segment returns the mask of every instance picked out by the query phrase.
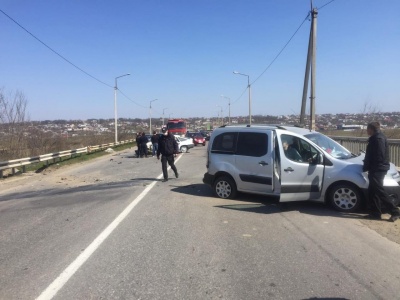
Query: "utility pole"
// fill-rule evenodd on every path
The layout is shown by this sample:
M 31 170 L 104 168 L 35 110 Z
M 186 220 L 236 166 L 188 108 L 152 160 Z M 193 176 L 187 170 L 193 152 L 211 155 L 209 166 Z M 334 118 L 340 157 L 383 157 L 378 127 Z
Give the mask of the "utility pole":
M 301 110 L 300 117 L 300 125 L 305 125 L 306 98 L 307 98 L 310 73 L 311 71 L 311 83 L 310 106 L 310 119 L 309 130 L 315 130 L 315 94 L 316 66 L 316 49 L 317 27 L 317 18 L 318 12 L 316 8 L 311 7 L 311 24 L 309 40 L 307 60 L 304 80 L 302 100 Z M 311 4 L 312 7 L 312 1 Z
M 228 119 L 228 125 L 230 125 L 231 121 L 231 116 L 230 107 L 231 105 L 230 98 L 223 95 L 220 96 L 226 99 L 228 99 L 228 105 L 229 109 L 228 112 L 229 110 Z
M 164 122 L 165 110 L 169 109 L 167 108 L 163 108 L 162 122 L 163 128 L 164 126 Z
M 151 114 L 151 110 L 152 108 L 151 103 L 158 100 L 159 99 L 155 99 L 150 101 L 149 114 L 149 124 L 150 122 L 149 127 L 149 133 L 152 134 L 152 125 Z
M 307 98 L 310 72 L 310 68 L 312 49 L 312 27 L 311 25 L 310 30 L 309 41 L 307 59 L 305 73 L 303 89 L 302 102 L 301 106 L 300 121 L 300 125 L 303 126 L 305 125 L 305 115 L 307 102 Z
M 315 91 L 316 69 L 316 43 L 317 33 L 316 35 L 317 27 L 317 15 L 318 13 L 316 8 L 315 7 L 312 11 L 312 29 L 313 27 L 312 35 L 313 33 L 312 42 L 312 52 L 313 52 L 311 64 L 311 94 L 310 101 L 311 99 L 310 108 L 310 130 L 315 130 Z

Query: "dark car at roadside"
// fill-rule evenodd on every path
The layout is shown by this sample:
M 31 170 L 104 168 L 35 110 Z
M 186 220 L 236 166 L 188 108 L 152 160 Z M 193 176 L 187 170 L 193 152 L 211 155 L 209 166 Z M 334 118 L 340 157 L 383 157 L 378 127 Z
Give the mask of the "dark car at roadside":
M 204 137 L 206 141 L 209 141 L 210 140 L 211 132 L 209 131 L 200 131 L 200 134 Z

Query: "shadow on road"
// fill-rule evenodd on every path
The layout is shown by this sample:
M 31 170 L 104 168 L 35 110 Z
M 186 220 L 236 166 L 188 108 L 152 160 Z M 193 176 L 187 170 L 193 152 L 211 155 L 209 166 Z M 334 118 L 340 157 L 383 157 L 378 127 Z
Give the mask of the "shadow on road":
M 41 190 L 37 190 L 20 192 L 11 193 L 0 196 L 0 202 L 15 200 L 31 199 L 35 198 L 46 199 L 46 198 L 50 199 L 59 196 L 65 195 L 69 195 L 72 200 L 77 194 L 82 193 L 92 193 L 105 192 L 109 191 L 114 193 L 118 191 L 118 193 L 124 189 L 131 188 L 137 186 L 145 186 L 149 184 L 154 181 L 160 181 L 155 178 L 133 178 L 133 179 L 117 182 L 101 182 L 90 184 L 78 186 L 69 186 L 69 184 L 73 184 L 69 181 L 63 181 L 58 183 L 60 187 L 50 188 L 46 188 Z M 80 197 L 82 201 L 86 201 L 87 197 Z
M 226 201 L 232 201 L 232 204 L 220 205 L 213 206 L 218 208 L 241 211 L 244 212 L 264 214 L 270 214 L 293 211 L 297 211 L 304 214 L 320 216 L 326 216 L 342 218 L 362 219 L 366 212 L 361 211 L 358 213 L 347 213 L 335 211 L 329 206 L 322 203 L 319 203 L 308 201 L 288 202 L 280 203 L 279 198 L 275 197 L 241 193 L 238 193 L 237 197 L 234 200 L 226 199 Z M 192 184 L 185 186 L 175 186 L 171 191 L 188 195 L 200 197 L 215 197 L 210 187 L 204 184 Z

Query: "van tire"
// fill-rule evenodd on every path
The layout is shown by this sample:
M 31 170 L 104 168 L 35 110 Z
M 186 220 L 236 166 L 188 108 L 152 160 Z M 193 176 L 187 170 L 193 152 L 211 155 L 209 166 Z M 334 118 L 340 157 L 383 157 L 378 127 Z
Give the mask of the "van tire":
M 234 181 L 234 180 L 227 176 L 222 176 L 217 178 L 214 182 L 213 187 L 214 192 L 217 197 L 225 199 L 233 199 L 236 197 L 237 191 L 236 185 Z
M 343 212 L 353 212 L 357 211 L 360 207 L 362 203 L 362 199 L 361 194 L 358 188 L 352 184 L 344 183 L 338 183 L 333 186 L 330 190 L 329 195 L 329 201 L 332 206 L 336 210 Z

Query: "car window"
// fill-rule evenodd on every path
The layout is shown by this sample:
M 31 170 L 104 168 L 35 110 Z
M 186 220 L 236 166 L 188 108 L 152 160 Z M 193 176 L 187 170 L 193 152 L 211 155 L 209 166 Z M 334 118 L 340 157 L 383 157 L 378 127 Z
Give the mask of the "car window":
M 237 133 L 238 132 L 227 132 L 219 135 L 215 137 L 212 146 L 211 152 L 217 153 L 234 154 L 236 149 Z
M 247 156 L 260 157 L 268 153 L 268 137 L 266 133 L 259 133 L 246 132 L 242 133 L 239 133 L 236 155 L 240 155 Z
M 338 143 L 330 138 L 322 134 L 318 133 L 312 133 L 305 135 L 307 138 L 316 144 L 320 147 L 330 155 L 335 158 L 342 159 L 348 159 L 352 157 L 354 157 L 353 156 L 349 150 L 348 150 Z
M 319 153 L 313 146 L 306 141 L 298 137 L 289 135 L 281 134 L 281 141 L 285 156 L 290 160 L 302 163 L 308 163 L 312 161 L 312 159 L 316 157 Z

